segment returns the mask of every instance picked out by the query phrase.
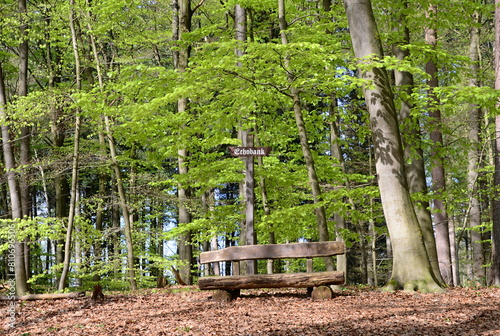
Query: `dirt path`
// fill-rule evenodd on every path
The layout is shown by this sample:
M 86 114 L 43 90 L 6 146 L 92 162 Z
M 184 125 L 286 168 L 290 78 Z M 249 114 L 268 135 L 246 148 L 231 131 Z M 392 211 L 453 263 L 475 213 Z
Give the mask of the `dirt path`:
M 31 336 L 36 335 L 249 335 L 358 335 L 366 336 L 377 335 L 439 335 L 500 335 L 500 288 L 473 289 L 452 289 L 444 294 L 431 294 L 385 293 L 369 290 L 349 290 L 338 293 L 334 299 L 326 301 L 312 301 L 306 297 L 303 290 L 261 290 L 243 291 L 242 297 L 230 303 L 218 303 L 208 300 L 212 292 L 200 292 L 194 288 L 176 288 L 143 292 L 131 295 L 107 294 L 104 302 L 92 304 L 88 298 L 47 301 L 18 302 L 15 328 L 1 331 L 1 335 Z M 2 313 L 2 325 L 6 326 L 8 322 L 8 304 L 3 301 L 0 307 Z

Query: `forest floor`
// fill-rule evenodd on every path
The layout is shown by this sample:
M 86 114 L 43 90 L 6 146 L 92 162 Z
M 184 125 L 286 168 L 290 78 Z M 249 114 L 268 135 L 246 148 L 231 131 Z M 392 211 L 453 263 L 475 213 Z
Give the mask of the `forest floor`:
M 337 292 L 333 299 L 324 301 L 311 301 L 305 294 L 305 290 L 293 289 L 242 291 L 241 297 L 227 304 L 210 301 L 211 292 L 199 291 L 194 287 L 174 287 L 158 290 L 137 291 L 131 294 L 107 293 L 104 301 L 93 303 L 89 297 L 71 299 L 18 302 L 15 327 L 0 329 L 0 335 L 30 336 L 35 335 L 258 335 L 393 335 L 397 336 L 410 335 L 500 335 L 500 288 L 453 288 L 442 294 L 428 294 L 399 292 L 387 293 L 376 290 L 352 288 Z M 1 322 L 5 327 L 8 323 L 8 302 L 2 300 L 0 304 Z

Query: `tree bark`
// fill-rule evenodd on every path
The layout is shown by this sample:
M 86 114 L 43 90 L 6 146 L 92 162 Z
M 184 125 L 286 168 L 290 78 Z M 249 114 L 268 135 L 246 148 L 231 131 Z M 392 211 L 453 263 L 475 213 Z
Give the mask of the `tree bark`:
M 244 245 L 254 245 L 257 243 L 254 222 L 254 216 L 255 198 L 254 189 L 255 185 L 254 174 L 254 158 L 250 156 L 251 157 L 244 157 L 243 159 L 245 163 L 245 178 L 243 184 L 242 183 L 243 190 L 242 194 L 245 200 L 245 220 L 243 234 L 244 232 Z M 240 57 L 244 55 L 243 44 L 247 39 L 246 24 L 246 9 L 242 6 L 236 3 L 235 8 L 235 39 L 242 44 L 235 50 L 236 57 Z M 254 147 L 254 134 L 252 134 L 252 129 L 244 129 L 238 134 L 241 134 L 242 146 L 247 147 Z M 255 274 L 257 271 L 257 265 L 255 261 L 250 260 L 246 262 L 244 270 L 246 274 Z M 237 66 L 241 66 L 240 61 Z M 248 118 L 244 117 L 245 121 Z
M 189 285 L 192 284 L 192 276 L 191 271 L 194 263 L 193 258 L 192 233 L 188 229 L 178 240 L 179 258 L 183 264 L 179 268 L 179 274 L 183 282 Z M 173 20 L 178 22 L 178 27 L 174 27 L 174 31 L 178 32 L 178 40 L 181 42 L 185 34 L 191 32 L 191 25 L 192 13 L 190 0 L 178 0 L 177 4 L 178 12 L 173 14 L 178 17 Z M 178 198 L 179 202 L 178 211 L 178 225 L 182 226 L 191 222 L 192 218 L 187 203 L 190 197 L 190 190 L 185 186 L 179 184 L 178 189 Z M 177 57 L 177 61 L 176 70 L 181 73 L 186 71 L 190 57 L 191 47 L 182 44 L 178 46 Z M 188 173 L 187 161 L 189 154 L 185 148 L 178 149 L 178 174 L 183 175 Z M 187 96 L 178 100 L 177 105 L 177 113 L 187 113 L 189 108 Z
M 24 97 L 28 95 L 28 55 L 29 51 L 28 38 L 28 28 L 27 5 L 27 0 L 18 0 L 18 5 L 21 24 L 20 25 L 20 32 L 21 40 L 19 46 L 19 68 L 18 91 L 18 97 Z M 30 127 L 24 126 L 21 127 L 20 150 L 20 164 L 23 168 L 21 171 L 21 176 L 19 185 L 21 198 L 23 217 L 28 217 L 31 215 L 30 206 L 30 188 L 28 182 L 28 173 L 30 157 L 30 145 L 31 131 Z
M 442 290 L 434 277 L 423 239 L 422 234 L 409 193 L 404 166 L 404 157 L 392 91 L 388 75 L 385 68 L 372 67 L 372 69 L 360 70 L 362 78 L 368 82 L 362 87 L 368 109 L 375 153 L 376 166 L 383 209 L 392 243 L 394 257 L 392 275 L 385 289 L 392 290 L 402 287 L 408 291 L 419 290 L 424 292 Z M 370 63 L 370 58 L 374 57 L 379 58 L 383 57 L 382 47 L 370 0 L 345 0 L 346 11 L 349 24 L 351 38 L 355 55 L 365 66 Z
M 402 95 L 401 107 L 399 111 L 399 121 L 402 126 L 404 157 L 405 157 L 405 168 L 410 194 L 417 194 L 428 195 L 428 190 L 426 180 L 425 166 L 423 149 L 421 145 L 422 139 L 420 128 L 419 120 L 411 115 L 413 105 L 410 100 L 413 92 L 414 84 L 413 76 L 410 72 L 404 71 L 400 71 L 396 69 L 394 72 L 395 78 L 395 84 L 404 95 Z M 444 283 L 440 272 L 433 226 L 429 203 L 425 200 L 418 200 L 414 202 L 414 209 L 422 231 L 425 245 L 434 274 L 439 282 Z M 392 49 L 394 54 L 398 59 L 403 60 L 409 57 L 409 50 L 400 46 L 410 44 L 410 35 L 409 30 L 405 23 L 407 19 L 404 14 L 404 9 L 408 8 L 407 2 L 405 1 L 403 10 L 397 14 L 398 18 L 396 24 L 399 28 L 400 42 L 393 44 Z
M 493 226 L 492 239 L 493 243 L 492 258 L 492 281 L 494 285 L 499 286 L 500 284 L 500 199 L 497 195 L 493 201 Z M 500 91 L 500 0 L 495 0 L 495 13 L 494 17 L 495 27 L 494 57 L 495 79 L 495 89 Z M 494 164 L 495 168 L 494 175 L 494 188 L 500 188 L 500 115 L 495 116 L 494 156 Z M 500 107 L 500 99 L 497 103 L 497 107 Z
M 445 204 L 443 200 L 445 188 L 445 173 L 443 156 L 445 151 L 443 141 L 441 112 L 439 108 L 439 100 L 434 90 L 439 87 L 438 80 L 438 71 L 436 61 L 433 54 L 425 65 L 425 69 L 430 78 L 427 82 L 429 87 L 428 92 L 428 108 L 430 120 L 430 139 L 432 143 L 431 152 L 432 167 L 431 169 L 433 198 L 434 216 L 434 222 L 436 238 L 436 245 L 439 263 L 440 272 L 446 284 L 453 285 L 450 244 L 447 212 Z M 427 17 L 430 18 L 431 24 L 425 31 L 425 35 L 426 43 L 435 49 L 437 42 L 437 32 L 432 23 L 435 19 L 431 18 L 437 11 L 437 7 L 431 4 Z
M 21 167 L 19 179 L 19 191 L 22 215 L 20 218 L 28 218 L 31 216 L 30 205 L 30 188 L 28 182 L 28 175 L 30 156 L 30 144 L 31 132 L 30 127 L 24 126 L 21 129 L 20 148 L 19 155 L 20 159 L 19 162 Z M 26 97 L 28 93 L 28 55 L 29 51 L 28 38 L 27 0 L 18 0 L 18 8 L 21 23 L 19 27 L 21 40 L 19 46 L 19 67 L 18 90 L 18 97 Z M 22 246 L 22 252 L 20 258 L 23 258 L 19 262 L 23 264 L 24 269 L 24 277 L 27 281 L 29 277 L 29 250 L 26 242 L 19 242 Z
M 342 151 L 340 144 L 340 133 L 338 125 L 339 118 L 337 114 L 337 109 L 338 105 L 336 96 L 332 94 L 329 109 L 329 115 L 330 119 L 329 123 L 330 131 L 330 151 L 331 155 L 334 160 L 334 165 L 337 165 L 344 174 L 347 173 Z M 334 219 L 336 226 L 336 241 L 345 243 L 343 237 L 339 234 L 341 230 L 345 229 L 345 218 L 340 213 L 336 212 L 334 215 Z M 347 276 L 347 258 L 345 254 L 336 256 L 336 262 L 337 271 L 342 271 Z M 341 184 L 349 188 L 349 182 L 347 179 L 346 182 Z
M 271 213 L 271 209 L 269 205 L 267 189 L 266 180 L 262 175 L 259 179 L 259 185 L 261 192 L 261 205 L 263 210 L 264 216 L 269 216 Z M 276 239 L 274 229 L 271 222 L 268 227 L 269 234 L 268 237 L 268 244 L 276 244 Z M 273 259 L 268 259 L 266 268 L 267 270 L 267 274 L 271 274 L 275 273 L 275 263 Z M 255 138 L 256 146 L 260 148 L 261 144 L 259 140 L 257 126 L 255 130 L 256 135 Z M 263 157 L 259 156 L 257 158 L 257 163 L 262 169 L 264 166 Z
M 469 110 L 469 139 L 470 147 L 468 151 L 468 173 L 467 180 L 470 206 L 469 217 L 469 225 L 471 229 L 471 234 L 473 250 L 473 272 L 476 280 L 486 286 L 486 273 L 484 256 L 483 239 L 481 225 L 481 210 L 477 184 L 478 182 L 479 169 L 481 117 L 480 116 L 480 108 L 476 105 L 470 105 Z M 478 27 L 472 26 L 470 34 L 470 42 L 469 55 L 471 63 L 470 69 L 472 76 L 469 82 L 469 86 L 474 87 L 479 87 L 479 43 L 480 31 Z M 477 12 L 474 15 L 474 22 L 479 24 L 480 16 Z
M 124 224 L 124 231 L 127 255 L 127 269 L 129 278 L 130 288 L 135 291 L 137 288 L 134 265 L 134 257 L 132 235 L 132 223 L 130 222 L 130 218 L 128 206 L 126 199 L 125 188 L 124 190 L 119 162 L 117 160 L 116 147 L 114 143 L 114 139 L 111 128 L 111 122 L 109 117 L 105 116 L 105 121 L 106 133 L 110 150 L 110 154 L 116 179 L 116 183 L 118 191 Z
M 81 120 L 79 111 L 76 111 L 75 120 L 73 157 L 70 201 L 64 254 L 63 268 L 58 287 L 58 291 L 63 291 L 65 287 L 67 278 L 69 272 L 71 257 L 71 246 L 73 229 L 74 225 L 77 202 L 78 182 L 79 154 Z M 81 89 L 80 74 L 80 60 L 78 50 L 76 34 L 74 23 L 74 0 L 70 0 L 70 16 L 69 21 L 72 37 L 72 43 L 75 60 L 76 83 L 77 89 Z
M 13 220 L 22 219 L 22 214 L 21 197 L 19 193 L 16 173 L 15 172 L 15 162 L 14 153 L 10 136 L 9 126 L 4 121 L 1 124 L 3 156 L 5 167 L 9 192 L 11 208 L 11 216 Z M 26 294 L 29 290 L 27 280 L 24 257 L 24 250 L 23 243 L 19 242 L 15 236 L 14 247 L 14 268 L 16 287 L 16 292 L 19 294 Z M 0 65 L 0 120 L 7 120 L 7 116 L 5 108 L 7 102 L 5 92 L 3 69 L 1 62 Z M 13 221 L 12 226 L 17 225 Z M 10 268 L 9 269 L 9 273 L 11 273 Z

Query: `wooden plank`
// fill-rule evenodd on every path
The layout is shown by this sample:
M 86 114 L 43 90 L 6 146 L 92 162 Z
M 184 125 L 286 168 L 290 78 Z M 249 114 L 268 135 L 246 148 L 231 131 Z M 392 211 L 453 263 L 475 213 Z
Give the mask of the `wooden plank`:
M 270 288 L 280 288 L 289 287 L 302 288 L 335 285 L 339 285 L 344 283 L 344 276 L 343 272 L 331 271 L 326 272 L 306 273 L 265 274 L 261 274 L 242 276 L 223 276 L 205 277 L 198 280 L 199 289 L 205 290 L 226 289 L 224 290 L 243 289 Z
M 249 260 L 268 259 L 301 258 L 326 257 L 345 253 L 345 245 L 341 242 L 330 241 L 326 242 L 312 242 L 281 244 L 255 245 L 235 246 L 215 251 L 203 252 L 200 255 L 200 264 L 224 261 Z
M 306 272 L 310 272 L 309 273 L 313 272 L 313 259 L 311 258 L 307 258 L 306 261 Z
M 240 263 L 239 261 L 235 261 L 230 264 L 232 264 L 233 274 L 234 275 L 240 275 Z

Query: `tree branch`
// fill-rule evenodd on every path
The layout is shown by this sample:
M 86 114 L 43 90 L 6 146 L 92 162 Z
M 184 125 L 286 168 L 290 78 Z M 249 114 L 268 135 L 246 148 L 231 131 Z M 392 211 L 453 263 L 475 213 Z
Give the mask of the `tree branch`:
M 236 72 L 227 70 L 223 70 L 225 73 L 233 75 L 236 77 L 240 78 L 250 83 L 255 86 L 255 87 L 259 85 L 262 86 L 269 86 L 273 88 L 280 93 L 288 97 L 292 98 L 292 95 L 286 92 L 287 89 L 283 89 L 272 83 L 266 82 L 257 82 L 250 78 L 241 75 Z

